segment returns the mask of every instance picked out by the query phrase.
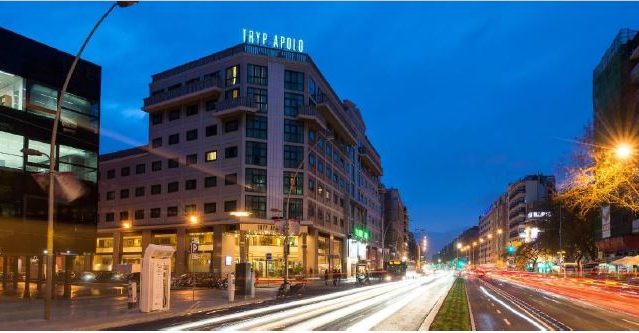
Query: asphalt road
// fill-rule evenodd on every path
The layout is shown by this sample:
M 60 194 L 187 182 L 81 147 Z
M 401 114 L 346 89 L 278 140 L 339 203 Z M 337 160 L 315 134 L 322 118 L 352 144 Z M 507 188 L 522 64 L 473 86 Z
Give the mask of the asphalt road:
M 362 287 L 352 288 L 324 294 L 286 301 L 274 301 L 237 308 L 232 310 L 175 318 L 168 320 L 127 327 L 121 327 L 116 330 L 214 330 L 346 330 L 417 330 L 433 307 L 438 298 L 447 293 L 454 279 L 451 273 L 440 272 L 426 277 L 378 284 Z
M 470 276 L 468 280 L 468 294 L 477 331 L 479 330 L 639 330 L 639 318 L 598 307 L 567 297 L 561 296 L 541 290 L 518 285 L 508 281 L 489 277 L 477 278 Z

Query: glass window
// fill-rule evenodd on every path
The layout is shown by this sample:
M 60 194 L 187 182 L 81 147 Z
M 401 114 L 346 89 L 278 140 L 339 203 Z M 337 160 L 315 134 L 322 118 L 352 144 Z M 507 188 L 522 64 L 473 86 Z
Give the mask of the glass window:
M 296 176 L 294 172 L 284 171 L 283 186 L 284 194 L 288 194 L 297 195 L 303 195 L 303 174 L 299 172 Z
M 24 110 L 23 99 L 24 101 L 24 80 L 22 77 L 12 74 L 0 71 L 0 105 L 11 108 L 19 110 Z
M 268 108 L 268 100 L 267 89 L 261 89 L 252 87 L 248 87 L 247 91 L 247 95 L 249 99 L 254 101 L 257 108 L 257 112 L 266 113 Z
M 170 217 L 177 216 L 178 212 L 178 207 L 176 206 L 169 206 L 171 207 L 167 207 L 167 217 Z
M 205 177 L 204 182 L 205 180 L 205 188 L 208 188 L 217 186 L 217 176 L 207 176 L 209 177 Z
M 214 202 L 210 202 L 208 203 L 204 203 L 204 214 L 209 214 L 216 213 L 216 203 Z
M 190 165 L 197 164 L 197 154 L 190 154 L 186 156 L 186 165 Z
M 297 117 L 299 108 L 303 106 L 304 102 L 304 96 L 300 94 L 288 93 L 284 93 L 284 113 L 286 116 Z
M 151 117 L 150 115 L 152 125 L 157 125 L 162 123 L 163 121 L 163 112 L 159 112 L 157 113 L 151 114 Z
M 179 144 L 179 133 L 177 133 L 175 134 L 169 135 L 169 145 Z
M 135 166 L 136 174 L 144 174 L 145 172 L 145 164 L 138 164 Z
M 252 192 L 265 193 L 266 191 L 267 178 L 267 174 L 266 170 L 260 169 L 250 168 L 246 168 L 245 177 L 246 186 L 246 190 Z
M 317 95 L 317 85 L 313 78 L 310 75 L 309 78 L 309 83 L 308 87 L 309 95 L 315 98 Z
M 197 184 L 196 179 L 190 179 L 185 181 L 185 190 L 195 190 L 197 186 Z
M 152 148 L 157 148 L 162 146 L 162 138 L 160 137 L 158 138 L 156 138 L 152 139 Z
M 121 176 L 129 176 L 130 174 L 130 167 L 126 166 L 128 167 L 122 167 L 121 170 Z
M 158 171 L 162 170 L 162 161 L 154 161 L 151 163 L 151 167 L 152 171 Z
M 22 136 L 0 131 L 0 168 L 23 169 L 23 154 L 21 151 L 24 146 L 24 137 Z M 46 154 L 50 153 L 47 150 Z
M 178 158 L 170 158 L 172 159 L 168 159 L 168 168 L 178 168 L 179 166 Z
M 248 71 L 247 76 L 247 82 L 250 84 L 261 85 L 266 86 L 268 83 L 268 68 L 265 66 L 254 65 L 252 64 L 248 64 L 247 71 Z
M 235 65 L 226 69 L 226 79 L 225 83 L 226 87 L 235 85 L 239 83 L 240 68 L 239 65 Z
M 111 179 L 115 178 L 115 170 L 113 169 L 107 171 L 107 179 Z
M 267 166 L 267 145 L 266 143 L 247 141 L 246 144 L 246 164 L 252 165 L 263 166 Z
M 142 237 L 141 235 L 137 236 L 123 236 L 122 243 L 122 252 L 127 252 L 131 253 L 142 252 Z
M 177 182 L 171 182 L 167 184 L 167 192 L 169 193 L 173 193 L 179 191 L 179 182 L 175 181 Z
M 129 190 L 127 189 L 123 189 L 121 190 L 120 191 L 120 199 L 124 199 L 129 198 Z
M 225 148 L 225 158 L 234 158 L 238 156 L 238 150 L 237 146 L 231 146 L 233 147 L 229 147 Z
M 205 130 L 206 131 L 206 135 L 207 137 L 217 135 L 217 125 L 209 125 L 211 126 L 207 126 Z
M 197 129 L 194 129 L 187 131 L 186 136 L 186 140 L 188 141 L 192 141 L 197 139 L 198 137 L 198 131 Z
M 217 159 L 217 151 L 215 150 L 211 151 L 209 151 L 205 153 L 205 161 L 208 162 L 216 161 Z
M 234 174 L 229 174 L 225 175 L 225 185 L 233 185 L 237 184 L 237 173 L 232 173 Z
M 245 202 L 246 210 L 251 213 L 251 216 L 264 219 L 266 218 L 266 197 L 261 196 L 257 196 L 247 195 L 245 198 Z
M 303 161 L 304 147 L 299 146 L 284 145 L 284 168 L 298 168 Z
M 225 100 L 229 100 L 236 99 L 240 97 L 240 88 L 236 88 L 232 89 L 229 89 L 225 91 Z
M 227 212 L 236 211 L 237 207 L 237 201 L 235 200 L 231 200 L 233 201 L 225 201 L 224 204 L 224 211 Z
M 217 99 L 210 99 L 205 101 L 205 111 L 210 111 L 215 110 L 216 106 Z
M 198 104 L 195 104 L 187 106 L 186 110 L 186 114 L 187 118 L 189 116 L 197 115 L 199 111 L 199 106 Z
M 150 218 L 160 218 L 161 216 L 161 208 L 151 208 L 150 211 Z
M 316 158 L 314 154 L 312 153 L 310 153 L 308 157 L 309 163 L 309 165 L 311 168 L 315 166 L 316 162 Z
M 302 199 L 294 198 L 289 199 L 291 200 L 284 200 L 283 205 L 283 210 L 285 213 L 286 209 L 286 205 L 287 201 L 289 201 L 288 212 L 288 216 L 292 219 L 302 219 L 303 209 L 302 205 L 303 201 Z
M 108 191 L 106 194 L 106 199 L 107 201 L 114 200 L 115 198 L 115 191 Z
M 134 214 L 136 220 L 139 220 L 144 219 L 144 210 L 142 209 L 138 210 L 136 210 Z
M 159 184 L 155 184 L 157 185 L 151 185 L 151 194 L 153 195 L 160 194 L 161 192 L 161 185 Z
M 153 235 L 152 243 L 158 245 L 164 245 L 173 246 L 175 247 L 177 243 L 177 238 L 176 234 L 157 234 Z
M 58 91 L 54 89 L 37 84 L 33 84 L 30 88 L 29 95 L 29 102 L 30 106 L 35 106 L 36 110 L 39 107 L 50 110 L 55 112 L 57 107 Z M 53 117 L 53 115 L 50 116 Z
M 246 136 L 248 137 L 260 139 L 267 139 L 267 117 L 259 116 L 253 116 L 247 115 L 246 122 Z
M 168 117 L 169 121 L 171 121 L 176 120 L 180 118 L 180 111 L 179 109 L 175 109 L 168 112 Z
M 145 194 L 145 187 L 141 186 L 143 187 L 136 187 L 135 190 L 135 196 L 137 197 L 144 196 Z
M 304 91 L 304 73 L 300 72 L 285 70 L 284 85 L 285 89 L 300 91 Z
M 304 143 L 304 127 L 303 123 L 294 120 L 288 119 L 284 119 L 284 141 L 288 142 L 299 143 Z
M 92 168 L 97 168 L 97 153 L 77 148 L 61 145 L 59 149 L 60 150 L 59 155 L 60 155 L 59 159 L 60 163 L 65 163 L 84 166 Z
M 119 215 L 120 219 L 120 221 L 127 221 L 129 218 L 129 212 L 127 211 L 121 211 Z
M 231 121 L 227 121 L 224 123 L 224 127 L 225 133 L 236 131 L 239 129 L 239 121 L 237 120 L 229 120 Z

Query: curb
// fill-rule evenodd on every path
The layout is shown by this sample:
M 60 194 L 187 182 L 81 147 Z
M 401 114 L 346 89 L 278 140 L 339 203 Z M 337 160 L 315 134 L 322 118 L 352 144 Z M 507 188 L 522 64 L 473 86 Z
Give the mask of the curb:
M 441 307 L 446 297 L 450 291 L 450 288 L 449 291 L 440 295 L 439 299 L 438 300 L 428 314 L 418 329 L 418 331 L 429 331 L 430 327 Z
M 471 303 L 470 303 L 466 286 L 466 283 L 464 283 L 464 288 L 467 300 L 468 307 L 470 319 L 471 329 L 472 331 L 476 331 L 476 328 L 474 319 L 472 311 Z

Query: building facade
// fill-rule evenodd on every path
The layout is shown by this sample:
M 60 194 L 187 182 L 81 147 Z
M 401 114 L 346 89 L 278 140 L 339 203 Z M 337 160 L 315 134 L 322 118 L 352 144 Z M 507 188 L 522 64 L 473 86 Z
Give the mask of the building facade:
M 473 226 L 467 229 L 466 229 L 458 236 L 453 240 L 444 246 L 437 254 L 432 256 L 433 262 L 442 263 L 456 262 L 460 263 L 462 262 L 467 263 L 477 257 L 477 248 L 475 248 L 475 252 L 473 252 L 472 243 L 478 239 L 479 235 L 479 226 Z
M 408 257 L 408 243 L 409 217 L 407 208 L 403 202 L 399 190 L 395 188 L 387 188 L 384 192 L 384 227 L 385 233 L 384 238 L 385 248 L 388 250 L 387 261 L 391 260 L 398 261 Z
M 511 243 L 524 241 L 529 242 L 537 239 L 537 232 L 543 230 L 543 226 L 538 224 L 546 217 L 548 213 L 539 211 L 537 207 L 543 207 L 543 203 L 547 202 L 555 190 L 555 180 L 554 176 L 539 175 L 529 175 L 509 185 L 506 192 L 508 200 L 508 228 L 503 231 L 508 234 L 505 238 Z
M 48 179 L 50 144 L 53 121 L 61 88 L 74 57 L 68 54 L 7 30 L 0 28 L 0 53 L 4 55 L 0 60 L 0 251 L 3 276 L 3 290 L 7 290 L 7 279 L 11 274 L 15 286 L 20 273 L 41 280 L 43 276 L 44 252 L 47 246 L 48 194 Z M 78 64 L 64 97 L 56 148 L 58 179 L 55 198 L 54 237 L 55 271 L 71 269 L 80 271 L 90 269 L 90 256 L 95 250 L 97 203 L 97 181 L 101 71 L 100 66 L 81 60 Z
M 593 130 L 595 145 L 602 147 L 612 147 L 622 142 L 630 142 L 636 145 L 639 140 L 639 32 L 627 29 L 621 29 L 593 72 Z M 595 237 L 600 259 L 609 260 L 628 255 L 634 255 L 639 253 L 639 216 L 629 211 L 615 207 L 610 207 L 609 219 L 599 217 L 601 221 L 595 231 Z
M 175 246 L 174 272 L 209 272 L 223 274 L 232 271 L 236 262 L 251 262 L 260 276 L 281 276 L 284 271 L 284 238 L 277 226 L 288 217 L 293 220 L 288 269 L 291 274 L 317 275 L 328 269 L 350 273 L 352 267 L 348 261 L 356 245 L 355 256 L 358 261 L 376 257 L 371 254 L 380 245 L 382 204 L 377 194 L 382 173 L 381 159 L 366 136 L 364 123 L 355 103 L 341 100 L 307 54 L 245 43 L 153 75 L 149 96 L 144 101 L 144 109 L 149 115 L 149 145 L 105 155 L 101 158 L 98 253 L 94 261 L 94 270 L 110 270 L 121 264 L 138 264 L 148 243 Z M 191 243 L 198 243 L 196 253 L 187 252 Z
M 475 240 L 471 246 L 478 247 L 475 251 L 478 252 L 477 264 L 487 264 L 491 265 L 499 263 L 506 247 L 506 238 L 505 231 L 509 230 L 508 219 L 508 196 L 504 193 L 497 198 L 491 205 L 484 214 L 480 216 L 478 225 L 479 229 L 479 235 L 481 242 Z

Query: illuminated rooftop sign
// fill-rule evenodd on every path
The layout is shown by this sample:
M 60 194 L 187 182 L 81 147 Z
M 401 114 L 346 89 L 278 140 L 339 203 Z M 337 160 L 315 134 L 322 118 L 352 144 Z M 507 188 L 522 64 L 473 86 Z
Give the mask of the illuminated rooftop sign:
M 304 40 L 276 34 L 271 37 L 268 33 L 243 28 L 242 31 L 242 39 L 243 43 L 251 44 L 285 50 L 289 51 L 300 52 L 304 51 Z

